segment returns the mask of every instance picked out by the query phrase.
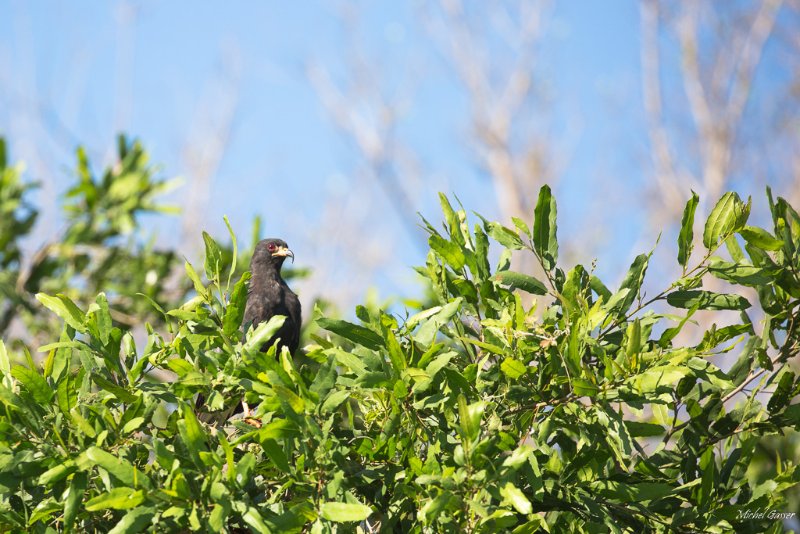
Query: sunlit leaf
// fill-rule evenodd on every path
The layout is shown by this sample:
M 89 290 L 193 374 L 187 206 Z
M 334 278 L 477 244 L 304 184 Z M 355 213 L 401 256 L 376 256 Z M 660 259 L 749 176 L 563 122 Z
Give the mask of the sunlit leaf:
M 698 195 L 692 190 L 692 196 L 684 208 L 678 240 L 678 261 L 681 266 L 685 267 L 691 254 L 694 237 L 693 229 L 695 214 L 699 201 Z
M 143 502 L 145 497 L 143 490 L 136 490 L 126 487 L 120 487 L 101 494 L 87 501 L 84 506 L 89 511 L 96 511 L 110 508 L 120 510 L 134 508 Z
M 530 514 L 532 511 L 532 504 L 524 494 L 516 486 L 509 482 L 500 488 L 500 492 L 503 497 L 507 501 L 520 513 L 524 515 Z
M 207 278 L 210 280 L 215 280 L 219 281 L 221 262 L 221 251 L 218 244 L 214 240 L 207 232 L 203 231 L 202 234 L 205 246 L 205 259 L 204 266 Z
M 743 227 L 749 213 L 749 204 L 746 206 L 735 192 L 727 192 L 720 199 L 714 207 L 709 215 L 704 228 L 703 241 L 704 246 L 708 249 L 712 249 L 716 247 L 719 242 Z
M 317 323 L 320 327 L 355 343 L 374 350 L 380 349 L 384 344 L 382 337 L 377 333 L 365 327 L 342 320 L 325 318 L 318 318 Z
M 733 294 L 722 294 L 708 291 L 698 290 L 691 290 L 689 291 L 673 291 L 667 295 L 667 302 L 674 307 L 688 309 L 695 307 L 702 310 L 743 310 L 749 308 L 750 304 L 746 298 L 742 296 Z
M 235 285 L 231 295 L 223 317 L 223 330 L 226 336 L 233 336 L 239 329 L 243 319 L 248 296 L 247 285 L 251 275 L 249 271 L 244 273 Z
M 494 275 L 492 279 L 513 290 L 520 289 L 529 293 L 537 295 L 543 295 L 547 294 L 547 290 L 543 283 L 531 276 L 511 271 L 503 271 Z
M 550 270 L 555 267 L 558 257 L 557 226 L 557 214 L 556 201 L 548 184 L 541 187 L 534 212 L 533 238 L 534 244 L 534 249 L 541 260 L 545 269 Z
M 46 307 L 52 311 L 78 332 L 86 333 L 87 331 L 85 324 L 86 318 L 84 314 L 69 298 L 62 294 L 58 294 L 54 297 L 41 293 L 37 293 L 36 298 Z
M 353 522 L 362 521 L 368 518 L 372 513 L 372 509 L 368 506 L 357 503 L 325 502 L 320 505 L 320 515 L 325 519 L 336 522 Z
M 783 242 L 773 236 L 768 232 L 762 228 L 751 226 L 746 226 L 738 231 L 746 242 L 767 251 L 776 251 L 781 249 L 783 245 Z

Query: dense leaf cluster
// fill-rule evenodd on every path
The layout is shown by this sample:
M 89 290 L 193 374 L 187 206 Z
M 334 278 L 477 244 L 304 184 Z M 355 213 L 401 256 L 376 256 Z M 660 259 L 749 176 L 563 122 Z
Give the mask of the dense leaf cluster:
M 45 230 L 48 241 L 27 257 L 23 253 L 21 244 L 29 235 L 40 213 L 27 198 L 37 184 L 21 182 L 22 166 L 7 166 L 5 141 L 0 139 L 0 295 L 0 334 L 7 339 L 18 338 L 12 327 L 15 320 L 28 337 L 46 337 L 61 329 L 51 316 L 41 313 L 42 309 L 32 296 L 39 292 L 61 293 L 86 306 L 100 292 L 105 292 L 112 303 L 113 320 L 128 328 L 139 326 L 143 318 L 159 326 L 148 302 L 136 294 L 141 293 L 167 306 L 181 303 L 190 287 L 183 282 L 170 284 L 167 280 L 178 264 L 175 251 L 157 249 L 152 242 L 143 242 L 136 233 L 141 215 L 148 213 L 167 213 L 175 210 L 156 203 L 156 197 L 174 186 L 175 180 L 160 179 L 140 143 L 119 137 L 117 162 L 98 176 L 93 173 L 84 149 L 77 150 L 77 164 L 74 171 L 75 183 L 65 195 L 62 231 Z
M 695 195 L 687 205 L 679 238 L 680 278 L 649 299 L 641 290 L 652 254 L 637 256 L 618 288 L 611 288 L 585 267 L 559 268 L 555 200 L 547 186 L 540 191 L 532 222 L 514 219 L 514 229 L 483 219 L 474 225 L 442 195 L 443 228 L 425 222 L 431 250 L 419 270 L 436 301 L 402 317 L 373 306 L 356 308 L 358 324 L 314 313 L 317 327 L 301 355 L 257 350 L 280 327 L 281 317 L 240 333 L 248 275 L 236 276 L 241 264 L 233 231 L 230 255 L 205 233 L 204 274 L 184 264 L 195 295 L 177 307 L 140 297 L 156 310 L 158 328 L 149 327 L 139 342 L 114 316 L 106 293 L 81 306 L 64 293 L 37 295 L 38 301 L 64 322 L 62 336 L 37 349 L 45 356 L 41 366 L 25 351 L 14 355 L 0 343 L 0 528 L 41 532 L 51 529 L 88 532 L 187 531 L 321 532 L 340 531 L 452 532 L 779 532 L 780 520 L 742 515 L 747 510 L 782 510 L 800 475 L 794 463 L 778 458 L 769 478 L 752 477 L 756 449 L 766 436 L 796 431 L 800 425 L 799 380 L 787 363 L 797 355 L 800 284 L 800 216 L 782 199 L 768 198 L 773 228 L 747 226 L 750 205 L 729 192 L 713 208 L 697 241 L 694 236 Z M 213 410 L 243 397 L 254 413 L 216 426 L 199 422 L 194 408 L 199 393 Z M 731 310 L 726 324 L 710 326 L 694 343 L 678 341 L 707 310 Z M 535 256 L 542 268 L 543 280 L 512 270 L 512 251 Z M 496 265 L 490 261 L 492 241 L 503 247 Z M 725 282 L 725 293 L 707 287 L 710 279 Z M 155 381 L 153 372 L 175 376 L 172 380 Z M 763 314 L 758 328 L 747 312 Z M 733 356 L 733 366 L 722 366 L 725 355 Z

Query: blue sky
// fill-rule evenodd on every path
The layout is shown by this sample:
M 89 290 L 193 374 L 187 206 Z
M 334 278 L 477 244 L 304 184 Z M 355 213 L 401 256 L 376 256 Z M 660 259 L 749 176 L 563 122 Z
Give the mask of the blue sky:
M 140 138 L 167 175 L 183 175 L 186 184 L 168 199 L 178 204 L 192 198 L 194 175 L 183 150 L 190 143 L 198 144 L 225 107 L 225 94 L 235 92 L 235 112 L 223 157 L 212 177 L 207 203 L 201 200 L 205 230 L 224 236 L 223 213 L 229 216 L 238 234 L 246 236 L 253 216 L 262 215 L 267 234 L 283 236 L 297 249 L 298 265 L 324 262 L 326 248 L 313 237 L 324 235 L 322 211 L 334 199 L 356 195 L 366 211 L 360 220 L 365 242 L 381 231 L 385 264 L 355 279 L 361 293 L 376 285 L 383 295 L 406 290 L 414 286 L 410 266 L 422 263 L 422 254 L 389 205 L 394 200 L 378 187 L 354 187 L 361 156 L 333 124 L 307 74 L 308 65 L 322 65 L 337 80 L 345 79 L 348 54 L 354 44 L 373 62 L 376 84 L 405 95 L 398 133 L 418 157 L 425 183 L 413 206 L 431 220 L 439 220 L 437 190 L 457 194 L 467 208 L 496 218 L 495 196 L 469 145 L 469 100 L 420 18 L 426 9 L 421 2 L 356 3 L 360 22 L 353 28 L 344 28 L 340 14 L 342 4 L 331 2 L 152 2 L 31 2 L 0 0 L 0 131 L 10 139 L 12 157 L 28 162 L 28 176 L 45 184 L 37 200 L 52 209 L 67 186 L 74 146 L 83 143 L 98 167 L 110 157 L 117 131 Z M 622 0 L 609 2 L 558 2 L 548 15 L 536 68 L 546 104 L 546 133 L 563 157 L 557 187 L 562 241 L 602 228 L 596 249 L 576 256 L 584 262 L 598 255 L 602 273 L 615 273 L 632 258 L 637 243 L 653 243 L 656 234 L 643 221 L 642 195 L 648 191 L 648 145 L 642 108 L 638 3 Z M 200 234 L 183 237 L 176 219 L 152 218 L 147 223 L 162 243 L 177 246 L 189 256 L 201 246 Z M 758 91 L 767 96 L 780 88 L 785 71 L 769 57 L 758 80 Z M 675 122 L 681 124 L 680 107 L 686 106 L 675 79 L 663 80 L 674 91 Z M 57 225 L 43 224 L 36 237 L 45 240 Z M 359 271 L 343 270 L 339 279 L 342 284 Z

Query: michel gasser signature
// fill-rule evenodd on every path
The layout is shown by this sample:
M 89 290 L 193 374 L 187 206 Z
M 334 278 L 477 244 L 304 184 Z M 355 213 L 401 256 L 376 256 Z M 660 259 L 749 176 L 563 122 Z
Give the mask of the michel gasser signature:
M 782 512 L 774 510 L 766 510 L 756 509 L 754 510 L 739 510 L 737 519 L 741 520 L 744 519 L 755 519 L 760 520 L 767 519 L 782 520 L 794 518 L 797 514 L 793 512 Z

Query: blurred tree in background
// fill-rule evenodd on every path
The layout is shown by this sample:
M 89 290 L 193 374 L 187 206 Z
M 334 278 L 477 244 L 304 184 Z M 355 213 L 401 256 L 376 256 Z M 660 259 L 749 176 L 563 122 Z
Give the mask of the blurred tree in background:
M 22 165 L 12 166 L 6 162 L 5 141 L 1 141 L 3 158 L 0 163 L 3 216 L 3 274 L 1 290 L 3 296 L 0 332 L 5 339 L 19 339 L 33 345 L 61 330 L 60 324 L 41 312 L 41 307 L 32 296 L 40 292 L 62 294 L 83 306 L 89 305 L 85 296 L 104 292 L 110 301 L 113 321 L 127 328 L 141 326 L 144 319 L 162 326 L 148 301 L 136 296 L 140 293 L 166 307 L 182 301 L 191 287 L 170 277 L 180 260 L 174 251 L 160 251 L 146 241 L 139 228 L 140 215 L 149 212 L 170 212 L 175 210 L 160 204 L 156 198 L 175 184 L 157 177 L 141 144 L 119 137 L 117 162 L 98 176 L 93 171 L 84 151 L 79 148 L 74 176 L 77 183 L 66 193 L 63 204 L 65 225 L 54 241 L 43 244 L 31 254 L 23 254 L 23 241 L 31 231 L 39 212 L 26 198 L 36 184 L 22 180 Z

